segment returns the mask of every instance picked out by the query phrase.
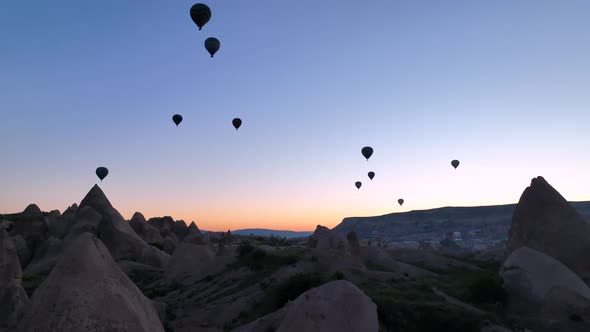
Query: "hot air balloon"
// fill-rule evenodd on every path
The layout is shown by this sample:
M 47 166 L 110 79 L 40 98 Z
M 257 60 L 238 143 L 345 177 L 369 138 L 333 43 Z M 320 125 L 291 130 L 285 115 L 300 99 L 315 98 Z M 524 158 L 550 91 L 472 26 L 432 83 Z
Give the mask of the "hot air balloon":
M 107 168 L 105 167 L 98 167 L 96 170 L 96 174 L 99 178 L 102 181 L 107 176 L 109 172 Z
M 173 121 L 176 125 L 177 126 L 182 122 L 183 118 L 181 115 L 177 114 L 173 115 L 172 119 Z
M 233 126 L 235 127 L 236 131 L 238 130 L 242 123 L 242 120 L 239 118 L 234 118 L 232 121 Z
M 194 5 L 193 5 L 190 10 L 190 14 L 191 18 L 198 27 L 200 31 L 204 25 L 210 20 L 211 16 L 211 12 L 210 8 L 206 5 L 202 3 L 198 3 Z
M 459 166 L 460 162 L 457 160 L 453 160 L 452 159 L 451 164 L 455 169 Z
M 360 188 L 362 185 L 363 184 L 359 181 L 358 180 L 355 184 L 355 187 L 356 185 L 357 189 L 361 189 Z
M 372 155 L 373 153 L 373 149 L 371 147 L 367 146 L 364 146 L 361 151 L 363 156 L 368 160 Z
M 375 174 L 374 172 L 370 171 L 369 173 L 368 171 L 368 176 L 370 179 L 371 180 L 374 178 Z
M 210 37 L 206 39 L 204 44 L 206 49 L 210 54 L 212 58 L 216 52 L 220 49 L 220 42 L 217 38 L 211 37 Z
M 400 206 L 402 206 L 404 202 L 404 199 L 400 199 L 402 198 L 398 199 L 398 202 Z

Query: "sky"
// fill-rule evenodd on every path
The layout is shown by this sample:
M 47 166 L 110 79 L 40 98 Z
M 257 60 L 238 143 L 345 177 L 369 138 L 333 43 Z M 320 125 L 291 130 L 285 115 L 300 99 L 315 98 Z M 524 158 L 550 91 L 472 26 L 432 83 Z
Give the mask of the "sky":
M 46 211 L 78 203 L 96 182 L 126 219 L 138 210 L 148 217 L 169 215 L 178 220 L 195 221 L 202 230 L 222 230 L 254 227 L 313 231 L 318 224 L 333 227 L 346 217 L 375 215 L 446 206 L 466 206 L 516 203 L 532 178 L 541 175 L 569 201 L 590 200 L 590 18 L 590 2 L 583 0 L 559 1 L 522 0 L 472 1 L 312 0 L 288 1 L 208 1 L 213 17 L 200 32 L 190 18 L 189 9 L 195 2 L 146 0 L 62 1 L 0 1 L 0 213 L 20 212 L 31 202 Z M 202 45 L 211 35 L 221 40 L 221 48 L 212 59 Z M 99 165 L 111 171 L 101 184 L 94 172 Z M 368 161 L 360 154 L 363 146 L 373 146 L 375 153 Z M 170 119 L 176 112 L 185 118 L 178 128 Z M 230 122 L 235 116 L 244 120 L 238 132 Z M 456 171 L 449 163 L 453 158 L 462 162 Z M 366 175 L 371 170 L 377 174 L 371 182 Z M 353 184 L 357 181 L 364 183 L 359 191 Z M 406 200 L 402 207 L 397 204 L 398 197 Z

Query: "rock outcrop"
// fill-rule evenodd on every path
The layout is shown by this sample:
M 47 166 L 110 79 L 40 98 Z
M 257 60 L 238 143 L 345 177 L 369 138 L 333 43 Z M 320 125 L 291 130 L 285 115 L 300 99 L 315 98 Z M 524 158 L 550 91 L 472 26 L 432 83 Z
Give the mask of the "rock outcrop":
M 174 233 L 177 238 L 180 243 L 188 233 L 189 232 L 188 228 L 186 224 L 183 220 L 180 220 L 175 222 L 173 227 L 172 229 L 173 235 Z
M 215 258 L 215 254 L 212 248 L 208 245 L 203 244 L 181 243 L 174 252 L 166 269 L 166 274 L 169 279 L 181 283 L 189 283 L 197 281 L 207 276 L 220 272 L 225 266 L 216 263 Z
M 313 234 L 309 237 L 308 246 L 315 249 L 329 251 L 341 255 L 346 255 L 350 254 L 350 246 L 347 238 L 337 233 L 332 231 L 324 226 L 318 225 L 315 230 Z
M 311 332 L 336 331 L 359 332 L 377 332 L 379 328 L 376 305 L 361 291 L 352 283 L 348 281 L 340 280 L 327 283 L 304 293 L 278 311 L 232 331 L 237 332 L 273 331 L 282 332 L 298 332 L 302 331 Z
M 546 254 L 555 258 L 564 264 L 586 281 L 590 281 L 590 260 L 587 259 L 587 255 L 590 250 L 590 224 L 551 186 L 541 177 L 532 179 L 531 184 L 523 193 L 514 211 L 512 223 L 509 233 L 508 250 L 512 252 L 521 247 L 526 246 Z
M 147 243 L 159 247 L 163 247 L 164 241 L 161 235 L 159 230 L 147 223 L 145 218 L 140 212 L 136 212 L 133 216 L 129 223 L 130 225 L 136 233 L 138 235 Z
M 46 219 L 42 211 L 34 204 L 30 204 L 21 214 L 19 220 L 16 221 L 10 235 L 13 236 L 20 235 L 23 237 L 27 244 L 28 249 L 34 252 L 37 246 L 47 238 L 48 228 Z
M 62 252 L 63 241 L 55 237 L 51 236 L 38 246 L 33 258 L 24 271 L 26 275 L 47 275 L 55 265 Z
M 579 307 L 579 303 L 584 303 L 578 298 L 585 298 L 590 304 L 590 288 L 574 273 L 563 264 L 554 258 L 527 247 L 521 247 L 515 251 L 507 258 L 502 267 L 500 273 L 504 281 L 504 285 L 510 296 L 510 310 L 517 314 L 534 316 L 539 315 L 543 308 L 550 311 L 557 306 L 562 307 L 572 306 Z M 567 303 L 568 299 L 573 299 L 573 303 Z M 558 289 L 563 290 L 558 293 Z
M 119 268 L 102 242 L 92 234 L 84 233 L 69 245 L 53 270 L 47 278 L 35 292 L 31 300 L 31 304 L 19 326 L 20 332 L 37 331 L 78 331 L 82 329 L 88 331 L 98 331 L 163 332 L 164 330 L 154 306 Z
M 29 303 L 29 299 L 21 284 L 22 272 L 17 254 L 17 249 L 8 236 L 5 230 L 0 229 L 0 321 L 0 330 L 5 329 L 13 330 L 22 317 L 25 309 Z
M 347 239 L 349 244 L 351 255 L 356 257 L 360 257 L 361 253 L 360 245 L 356 232 L 352 231 L 347 235 Z
M 128 260 L 135 261 L 149 265 L 159 267 L 164 267 L 170 258 L 167 254 L 154 247 L 149 245 L 139 237 L 129 224 L 112 206 L 100 188 L 96 184 L 80 203 L 79 210 L 89 207 L 96 211 L 101 217 L 100 221 L 98 225 L 97 235 L 100 239 L 107 247 L 115 260 Z

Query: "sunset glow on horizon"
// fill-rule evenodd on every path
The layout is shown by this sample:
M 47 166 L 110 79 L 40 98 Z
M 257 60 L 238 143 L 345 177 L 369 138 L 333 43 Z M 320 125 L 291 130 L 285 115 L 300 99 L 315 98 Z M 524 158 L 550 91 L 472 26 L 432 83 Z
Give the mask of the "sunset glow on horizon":
M 332 228 L 346 217 L 369 216 L 447 206 L 478 206 L 516 203 L 533 177 L 542 176 L 569 201 L 590 201 L 590 130 L 590 64 L 590 2 L 553 3 L 498 1 L 493 2 L 375 1 L 367 4 L 349 1 L 295 1 L 211 2 L 212 20 L 199 32 L 187 13 L 194 2 L 106 1 L 85 4 L 70 0 L 58 4 L 38 3 L 34 12 L 23 2 L 0 3 L 0 135 L 0 213 L 20 212 L 32 202 L 45 211 L 60 210 L 80 201 L 96 182 L 116 209 L 128 220 L 138 210 L 147 218 L 171 215 L 175 220 L 195 221 L 200 229 L 218 231 L 252 228 L 311 231 L 319 224 Z M 220 39 L 222 47 L 212 59 L 203 48 L 203 41 L 212 35 Z M 110 173 L 101 183 L 93 172 L 100 166 L 108 167 Z M 372 146 L 376 152 L 368 161 L 360 154 L 363 146 Z M 177 128 L 170 118 L 176 112 L 185 118 Z M 237 116 L 244 121 L 238 132 L 230 122 Z M 455 158 L 462 162 L 456 170 L 449 163 Z M 366 174 L 371 170 L 377 174 L 371 182 Z M 355 181 L 363 182 L 360 190 L 355 189 Z M 398 198 L 406 200 L 400 208 Z

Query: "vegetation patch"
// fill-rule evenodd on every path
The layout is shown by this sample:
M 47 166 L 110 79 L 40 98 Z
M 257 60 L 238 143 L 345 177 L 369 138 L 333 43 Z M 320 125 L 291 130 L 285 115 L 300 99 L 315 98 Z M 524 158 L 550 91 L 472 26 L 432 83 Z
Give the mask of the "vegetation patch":
M 23 274 L 22 277 L 22 285 L 30 298 L 34 292 L 41 284 L 45 279 L 47 277 L 46 275 L 36 274 Z
M 375 281 L 364 283 L 360 288 L 377 304 L 379 318 L 386 330 L 399 331 L 457 331 L 462 332 L 479 331 L 483 319 L 500 322 L 506 319 L 503 314 L 507 299 L 507 293 L 503 286 L 503 281 L 497 273 L 499 266 L 492 262 L 479 262 L 478 266 L 483 270 L 453 269 L 435 271 L 438 275 L 408 280 L 396 280 L 385 283 Z M 447 302 L 433 292 L 433 288 L 437 288 L 450 296 L 483 310 L 487 314 L 482 315 L 464 309 Z
M 284 266 L 297 264 L 301 256 L 297 253 L 289 251 L 281 252 L 268 252 L 264 250 L 253 247 L 251 244 L 241 244 L 238 250 L 239 257 L 236 266 L 244 266 L 249 268 L 254 271 L 261 272 L 273 272 Z
M 161 272 L 157 271 L 141 270 L 133 270 L 128 276 L 147 298 L 153 299 L 167 295 L 168 293 L 179 289 L 182 286 L 176 282 L 169 283 L 165 283 L 161 281 Z

